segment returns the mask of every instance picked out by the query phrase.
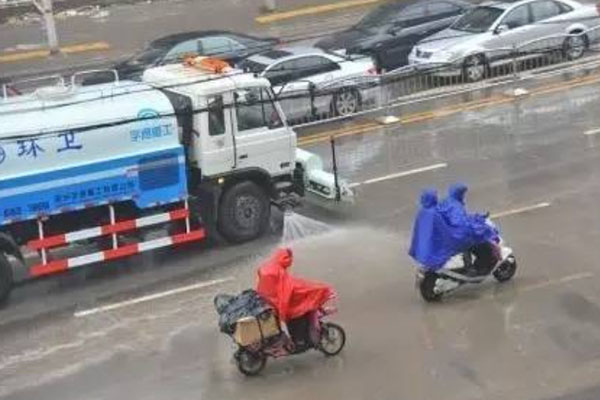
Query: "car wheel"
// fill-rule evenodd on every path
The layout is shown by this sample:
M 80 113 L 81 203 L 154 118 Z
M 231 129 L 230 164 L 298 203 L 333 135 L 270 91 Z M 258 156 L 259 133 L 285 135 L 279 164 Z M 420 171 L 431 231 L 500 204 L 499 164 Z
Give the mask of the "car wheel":
M 564 55 L 567 60 L 575 60 L 581 58 L 584 54 L 586 50 L 587 44 L 587 35 L 576 32 L 571 34 L 572 36 L 567 37 L 564 42 L 563 47 L 563 51 Z
M 487 64 L 485 59 L 483 55 L 474 55 L 466 58 L 463 65 L 463 77 L 465 81 L 470 82 L 478 82 L 486 77 L 487 69 Z
M 348 88 L 344 88 L 335 94 L 333 101 L 333 108 L 336 116 L 345 117 L 354 114 L 359 111 L 360 107 L 360 95 L 356 89 Z

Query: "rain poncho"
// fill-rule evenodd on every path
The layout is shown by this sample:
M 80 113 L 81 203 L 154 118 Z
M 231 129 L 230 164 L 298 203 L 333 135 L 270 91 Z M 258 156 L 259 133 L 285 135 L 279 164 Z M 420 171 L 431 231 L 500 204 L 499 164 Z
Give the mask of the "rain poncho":
M 411 244 L 408 254 L 422 265 L 433 270 L 441 268 L 449 259 L 455 255 L 468 250 L 473 246 L 484 241 L 493 241 L 497 239 L 497 232 L 486 224 L 486 218 L 482 215 L 470 215 L 466 212 L 464 204 L 464 197 L 467 190 L 466 185 L 456 184 L 450 188 L 448 197 L 438 206 L 436 190 L 430 189 L 424 190 L 421 195 L 420 208 L 415 219 Z
M 325 284 L 309 281 L 294 277 L 288 272 L 293 260 L 293 255 L 291 250 L 287 248 L 277 249 L 272 257 L 259 268 L 258 277 L 257 292 L 274 306 L 280 319 L 285 322 L 302 316 L 309 312 L 319 310 L 334 294 L 334 290 Z
M 485 242 L 496 242 L 498 239 L 498 232 L 486 223 L 486 216 L 481 214 L 468 214 L 465 207 L 465 196 L 468 189 L 467 186 L 461 183 L 457 183 L 450 186 L 447 198 L 442 201 L 438 207 L 439 211 L 446 222 L 449 226 L 452 237 L 459 243 L 460 252 L 465 251 L 475 245 Z
M 449 227 L 444 220 L 438 210 L 437 205 L 437 194 L 435 190 L 431 189 L 427 189 L 422 192 L 420 202 L 420 208 L 415 219 L 409 255 L 422 265 L 435 270 L 441 267 L 453 256 L 458 252 L 457 250 L 460 246 L 460 242 L 454 241 Z

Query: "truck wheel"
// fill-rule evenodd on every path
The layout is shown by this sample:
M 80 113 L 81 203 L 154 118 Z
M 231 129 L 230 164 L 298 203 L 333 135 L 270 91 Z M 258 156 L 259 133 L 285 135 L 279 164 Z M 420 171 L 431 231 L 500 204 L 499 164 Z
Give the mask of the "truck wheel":
M 4 304 L 8 299 L 13 286 L 13 277 L 12 268 L 10 263 L 4 253 L 0 253 L 0 305 Z
M 219 231 L 228 241 L 238 243 L 249 241 L 257 238 L 262 235 L 268 226 L 270 215 L 270 201 L 262 188 L 252 182 L 247 181 L 238 183 L 228 189 L 222 196 L 219 207 L 217 224 Z

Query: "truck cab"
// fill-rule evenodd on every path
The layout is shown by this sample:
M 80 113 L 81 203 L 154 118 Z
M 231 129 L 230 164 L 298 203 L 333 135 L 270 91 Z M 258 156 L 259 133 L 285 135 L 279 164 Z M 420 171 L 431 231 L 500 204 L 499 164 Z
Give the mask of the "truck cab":
M 265 79 L 233 69 L 228 70 L 220 74 L 212 73 L 200 67 L 175 64 L 149 69 L 143 75 L 144 82 L 161 90 L 171 99 L 178 117 L 181 138 L 188 147 L 188 157 L 191 166 L 199 170 L 203 180 L 220 178 L 246 171 L 253 171 L 273 177 L 292 174 L 294 168 L 296 137 L 295 133 L 285 122 L 285 118 L 275 98 L 269 82 Z
M 148 69 L 143 75 L 143 82 L 160 90 L 171 100 L 178 122 L 180 139 L 186 150 L 190 180 L 188 184 L 191 192 L 201 199 L 202 221 L 217 227 L 217 232 L 230 241 L 240 242 L 252 239 L 260 235 L 268 224 L 271 203 L 284 201 L 293 194 L 303 195 L 302 171 L 297 169 L 296 156 L 296 133 L 288 126 L 268 80 L 224 66 L 218 70 L 202 64 L 209 59 L 200 57 L 181 64 L 174 64 Z M 207 208 L 207 202 L 215 206 Z

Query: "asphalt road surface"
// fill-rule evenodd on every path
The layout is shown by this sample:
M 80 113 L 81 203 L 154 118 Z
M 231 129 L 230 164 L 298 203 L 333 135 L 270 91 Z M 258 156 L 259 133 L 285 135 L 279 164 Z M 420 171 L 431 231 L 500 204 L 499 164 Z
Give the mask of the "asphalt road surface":
M 600 393 L 600 328 L 599 267 L 600 216 L 598 212 L 600 152 L 600 93 L 597 84 L 403 125 L 342 137 L 337 143 L 340 173 L 356 185 L 356 203 L 337 207 L 312 204 L 297 212 L 311 219 L 292 218 L 305 236 L 291 243 L 296 255 L 295 274 L 328 282 L 340 291 L 340 312 L 331 318 L 345 327 L 348 334 L 347 346 L 339 357 L 326 358 L 316 352 L 269 362 L 261 376 L 251 379 L 242 377 L 230 361 L 234 349 L 229 338 L 219 333 L 211 300 L 216 293 L 235 292 L 253 285 L 255 268 L 279 243 L 277 236 L 239 247 L 188 248 L 137 258 L 128 263 L 89 268 L 17 288 L 10 305 L 0 312 L 0 398 L 15 400 L 125 399 L 320 399 L 524 399 L 596 399 Z M 441 192 L 455 180 L 469 184 L 468 208 L 499 214 L 498 223 L 508 244 L 514 248 L 520 266 L 514 281 L 502 285 L 492 282 L 458 292 L 437 305 L 425 304 L 414 287 L 414 264 L 406 254 L 418 194 L 424 186 L 436 186 Z M 328 142 L 307 146 L 329 160 Z

